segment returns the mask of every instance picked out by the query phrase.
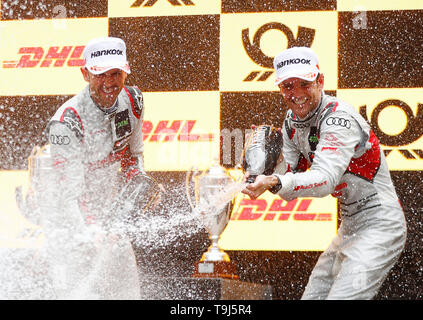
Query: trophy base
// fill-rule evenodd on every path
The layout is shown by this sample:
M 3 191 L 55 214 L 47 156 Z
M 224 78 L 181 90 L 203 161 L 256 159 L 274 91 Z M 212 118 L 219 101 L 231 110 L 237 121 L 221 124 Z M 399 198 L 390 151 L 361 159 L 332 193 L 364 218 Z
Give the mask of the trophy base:
M 148 277 L 140 279 L 141 289 L 141 299 L 146 300 L 238 300 L 272 300 L 273 294 L 273 289 L 271 285 L 242 281 L 233 279 L 211 278 L 175 277 L 166 277 L 160 278 Z
M 194 278 L 214 278 L 235 279 L 239 279 L 236 268 L 235 264 L 227 261 L 200 261 L 195 264 L 195 270 L 192 276 Z

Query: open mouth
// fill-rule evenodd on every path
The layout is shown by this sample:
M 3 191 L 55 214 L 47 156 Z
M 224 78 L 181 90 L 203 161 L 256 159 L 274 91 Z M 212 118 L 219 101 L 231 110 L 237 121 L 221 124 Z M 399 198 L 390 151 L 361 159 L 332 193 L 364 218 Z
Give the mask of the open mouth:
M 309 100 L 305 97 L 300 97 L 302 98 L 292 98 L 291 101 L 297 105 L 303 107 L 308 101 Z
M 112 95 L 117 91 L 117 87 L 113 87 L 107 88 L 104 86 L 103 85 L 102 90 L 106 95 Z

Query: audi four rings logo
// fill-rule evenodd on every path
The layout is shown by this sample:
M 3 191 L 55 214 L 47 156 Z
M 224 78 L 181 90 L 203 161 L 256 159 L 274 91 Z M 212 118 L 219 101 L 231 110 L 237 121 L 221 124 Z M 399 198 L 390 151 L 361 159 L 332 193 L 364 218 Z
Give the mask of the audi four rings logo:
M 351 127 L 351 123 L 349 120 L 342 118 L 334 117 L 330 117 L 326 120 L 326 124 L 331 125 L 336 125 L 340 126 L 345 127 L 348 129 L 352 128 Z
M 50 141 L 52 144 L 59 145 L 68 145 L 70 142 L 70 138 L 68 136 L 56 135 L 50 135 Z

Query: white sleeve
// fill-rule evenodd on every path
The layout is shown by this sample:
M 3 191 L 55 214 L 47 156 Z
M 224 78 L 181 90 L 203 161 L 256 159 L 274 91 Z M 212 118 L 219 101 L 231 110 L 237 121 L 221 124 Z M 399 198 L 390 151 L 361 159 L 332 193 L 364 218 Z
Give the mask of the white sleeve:
M 54 199 L 57 212 L 51 213 L 58 219 L 57 223 L 77 231 L 84 227 L 84 218 L 80 209 L 79 204 L 84 188 L 84 174 L 83 165 L 81 157 L 82 152 L 80 139 L 76 137 L 75 133 L 64 124 L 58 121 L 51 123 L 49 130 L 49 137 L 51 157 L 53 161 L 54 183 L 57 192 L 58 198 Z M 51 220 L 54 217 L 50 216 Z
M 347 113 L 342 111 L 337 111 L 330 114 L 327 118 L 343 119 L 339 123 L 347 123 L 348 125 L 339 125 L 332 121 L 323 120 L 320 130 L 320 138 L 317 145 L 312 165 L 308 171 L 299 173 L 295 173 L 289 172 L 284 175 L 278 175 L 282 185 L 282 187 L 278 193 L 281 197 L 287 200 L 291 200 L 300 197 L 323 197 L 332 193 L 344 174 L 354 154 L 356 147 L 362 138 L 362 131 L 355 119 Z
M 283 146 L 282 151 L 285 163 L 286 163 L 286 170 L 291 171 L 296 171 L 298 168 L 302 156 L 300 152 L 296 147 L 292 141 L 290 136 L 289 135 L 291 134 L 290 129 L 288 129 L 285 124 L 282 130 L 283 132 Z

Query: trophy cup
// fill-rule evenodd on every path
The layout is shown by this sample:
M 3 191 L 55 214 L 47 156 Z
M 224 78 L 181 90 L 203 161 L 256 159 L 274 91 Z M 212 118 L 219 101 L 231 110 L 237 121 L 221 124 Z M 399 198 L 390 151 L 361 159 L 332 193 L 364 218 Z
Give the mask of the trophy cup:
M 245 171 L 249 173 L 249 176 L 246 182 L 253 183 L 258 175 L 262 174 L 267 175 L 272 174 L 277 164 L 278 159 L 281 153 L 282 139 L 283 141 L 282 133 L 274 127 L 269 125 L 261 125 L 254 128 L 254 131 L 247 142 L 243 152 L 242 167 Z
M 193 277 L 198 278 L 221 278 L 238 279 L 236 267 L 230 260 L 229 256 L 219 247 L 218 243 L 220 236 L 228 224 L 233 206 L 233 194 L 224 190 L 228 186 L 235 181 L 223 167 L 216 163 L 202 173 L 191 171 L 187 173 L 186 190 L 189 203 L 194 212 L 199 212 L 203 223 L 209 235 L 211 244 L 207 251 L 203 254 L 201 260 L 196 263 Z M 189 185 L 192 179 L 194 182 L 195 200 L 196 206 L 192 203 Z
M 25 198 L 23 197 L 22 186 L 18 186 L 15 190 L 15 195 L 18 208 L 25 218 L 26 218 L 31 222 L 35 224 L 40 224 L 41 220 L 41 217 L 39 205 L 42 201 L 41 196 L 51 181 L 52 171 L 52 161 L 50 153 L 50 145 L 40 146 L 34 146 L 28 159 L 29 177 L 30 180 L 28 192 Z

